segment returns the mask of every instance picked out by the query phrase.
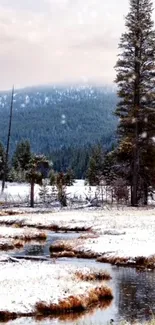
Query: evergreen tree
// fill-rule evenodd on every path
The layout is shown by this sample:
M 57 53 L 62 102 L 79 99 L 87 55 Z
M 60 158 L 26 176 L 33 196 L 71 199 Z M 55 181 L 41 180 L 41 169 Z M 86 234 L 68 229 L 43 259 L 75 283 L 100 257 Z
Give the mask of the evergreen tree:
M 103 175 L 106 185 L 111 185 L 116 178 L 118 177 L 118 173 L 116 163 L 117 165 L 116 158 L 116 152 L 114 151 L 108 152 L 105 156 L 103 163 Z
M 126 32 L 122 34 L 119 46 L 120 52 L 116 67 L 117 76 L 116 81 L 118 88 L 118 95 L 120 99 L 117 106 L 116 114 L 119 118 L 119 125 L 118 129 L 119 137 L 118 158 L 125 168 L 127 173 L 126 177 L 130 180 L 131 190 L 131 205 L 136 206 L 141 196 L 143 196 L 143 202 L 147 205 L 148 190 L 150 185 L 154 185 L 155 157 L 154 141 L 155 129 L 154 125 L 155 121 L 155 98 L 154 94 L 155 80 L 155 32 L 153 29 L 153 21 L 151 20 L 152 10 L 152 2 L 149 0 L 130 0 L 130 11 L 126 18 Z
M 36 156 L 38 155 L 32 157 L 28 166 L 28 169 L 26 173 L 26 178 L 27 180 L 30 184 L 30 206 L 33 207 L 34 207 L 34 189 L 35 183 L 40 185 L 41 187 L 43 179 L 47 177 L 48 172 L 49 168 L 49 163 L 45 156 Z
M 31 149 L 30 144 L 28 140 L 23 140 L 17 144 L 15 152 L 12 159 L 13 163 L 13 167 L 17 170 L 21 169 L 22 170 L 27 170 L 31 159 L 32 157 Z
M 42 203 L 48 203 L 50 199 L 49 187 L 48 186 L 48 181 L 47 179 L 43 179 L 42 182 L 42 184 L 39 191 L 39 196 Z
M 93 149 L 92 154 L 89 161 L 87 173 L 86 177 L 88 182 L 90 186 L 99 185 L 100 183 L 100 179 L 103 173 L 103 166 L 104 156 L 103 151 L 101 147 L 102 146 L 98 146 Z
M 72 186 L 74 184 L 75 180 L 75 178 L 74 173 L 72 169 L 68 169 L 66 173 L 65 174 L 65 182 L 66 186 Z
M 66 187 L 66 183 L 65 174 L 62 172 L 61 172 L 56 175 L 56 185 L 58 193 L 58 199 L 62 207 L 66 207 L 67 205 Z

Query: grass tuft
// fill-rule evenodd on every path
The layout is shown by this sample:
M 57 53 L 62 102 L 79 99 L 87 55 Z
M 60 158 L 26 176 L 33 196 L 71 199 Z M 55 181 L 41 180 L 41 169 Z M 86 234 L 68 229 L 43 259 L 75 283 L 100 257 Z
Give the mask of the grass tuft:
M 136 267 L 136 268 L 141 270 L 150 269 L 154 269 L 155 267 L 155 255 L 152 256 L 147 258 L 142 256 L 136 257 L 134 257 L 136 258 L 131 260 L 128 258 L 123 257 L 109 256 L 103 255 L 99 257 L 98 256 L 97 261 L 103 263 L 108 263 L 113 264 L 119 266 Z
M 38 241 L 45 240 L 47 239 L 47 235 L 43 232 L 41 232 L 34 234 L 30 233 L 28 234 L 24 234 L 20 236 L 21 235 L 18 235 L 12 238 L 16 239 L 14 240 L 22 239 L 24 241 L 30 241 L 34 240 Z
M 54 258 L 60 258 L 65 257 L 72 258 L 76 257 L 76 254 L 75 253 L 71 251 L 66 251 L 65 249 L 65 251 L 54 253 L 56 252 L 52 253 L 51 252 L 51 257 Z
M 51 257 L 59 258 L 60 257 L 73 257 L 89 259 L 97 258 L 98 256 L 98 254 L 91 252 L 86 252 L 74 249 L 70 243 L 65 241 L 57 241 L 57 242 L 51 245 L 50 247 L 50 251 Z
M 65 251 L 72 251 L 72 250 L 71 246 L 67 243 L 64 242 L 64 241 L 60 241 L 57 243 L 55 243 L 50 246 L 50 252 L 53 253 L 53 252 L 57 253 Z
M 38 302 L 36 305 L 36 314 L 43 316 L 48 316 L 54 314 L 54 315 L 61 314 L 78 312 L 82 312 L 89 308 L 93 305 L 98 303 L 103 300 L 110 300 L 113 298 L 111 289 L 105 286 L 101 286 L 94 289 L 91 289 L 87 295 L 82 294 L 77 296 L 70 296 L 64 300 L 60 300 L 58 304 L 51 304 L 47 305 L 46 303 L 42 302 Z
M 13 320 L 17 318 L 17 314 L 16 313 L 12 313 L 7 311 L 0 311 L 0 322 L 6 322 L 10 320 Z
M 83 281 L 101 281 L 105 280 L 106 281 L 111 280 L 111 277 L 109 273 L 105 271 L 100 270 L 100 271 L 89 272 L 87 273 L 82 273 L 82 271 L 77 271 L 75 274 L 77 278 Z

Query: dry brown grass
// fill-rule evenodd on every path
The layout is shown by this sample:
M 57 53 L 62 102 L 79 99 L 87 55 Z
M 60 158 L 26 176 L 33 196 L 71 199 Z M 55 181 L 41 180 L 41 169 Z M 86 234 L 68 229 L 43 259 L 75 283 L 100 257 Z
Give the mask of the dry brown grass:
M 106 281 L 111 280 L 111 277 L 109 273 L 105 271 L 99 270 L 100 271 L 96 271 L 87 273 L 82 273 L 82 271 L 77 271 L 75 274 L 77 278 L 83 281 L 101 281 L 105 280 Z
M 24 244 L 20 241 L 14 241 L 16 242 L 4 243 L 0 243 L 0 250 L 3 251 L 13 250 L 15 248 L 20 248 L 24 246 Z
M 22 236 L 18 235 L 14 237 L 12 237 L 16 240 L 20 239 L 24 241 L 31 241 L 33 240 L 40 241 L 44 240 L 43 241 L 47 239 L 47 235 L 43 232 L 38 233 L 34 234 L 32 233 L 24 234 L 20 235 Z
M 84 232 L 91 231 L 91 227 L 78 227 L 74 226 L 72 227 L 60 226 L 56 224 L 47 225 L 31 223 L 32 224 L 28 224 L 27 225 L 26 220 L 22 219 L 20 221 L 20 214 L 18 218 L 18 214 L 13 212 L 12 215 L 17 215 L 17 218 L 13 220 L 1 220 L 1 217 L 0 220 L 0 225 L 9 225 L 21 228 L 26 226 L 26 227 L 39 229 L 44 230 L 48 230 L 56 232 Z M 7 216 L 8 214 L 8 211 L 5 215 L 4 211 L 2 215 L 1 213 L 0 216 Z M 9 215 L 11 215 L 11 211 L 10 213 Z M 22 212 L 21 214 L 23 214 Z
M 98 256 L 98 254 L 90 251 L 91 252 L 78 251 L 76 252 L 76 256 L 77 258 L 90 259 L 96 259 Z
M 55 243 L 50 246 L 50 252 L 53 253 L 57 253 L 65 251 L 72 251 L 72 249 L 71 244 L 70 246 L 67 242 L 63 241 L 59 241 Z
M 122 265 L 126 265 L 128 261 L 128 258 L 122 258 L 121 256 L 121 258 L 113 256 L 109 256 L 111 257 L 104 255 L 97 258 L 98 263 L 99 262 L 106 263 L 114 264 L 119 266 Z
M 65 257 L 72 258 L 76 257 L 76 254 L 74 252 L 70 251 L 64 251 L 56 253 L 55 252 L 50 255 L 52 258 L 60 258 Z
M 81 240 L 88 239 L 93 239 L 94 237 L 94 239 L 99 237 L 99 235 L 91 233 L 88 233 L 80 235 L 78 239 L 83 239 Z
M 24 245 L 24 243 L 20 241 L 15 241 L 14 243 L 14 247 L 20 249 L 18 248 L 22 248 Z
M 24 214 L 22 213 L 24 212 L 19 212 L 18 210 L 18 212 L 14 210 L 3 210 L 3 208 L 0 212 L 0 216 L 9 216 L 7 215 L 11 216 L 19 214 L 18 215 Z
M 98 308 L 102 310 L 107 308 L 111 305 L 112 299 L 107 299 L 103 301 L 101 301 L 97 304 L 95 304 L 89 307 L 89 309 L 81 311 L 82 312 L 73 312 L 65 313 L 54 315 L 52 314 L 48 315 L 39 315 L 35 316 L 36 319 L 40 321 L 44 319 L 45 317 L 46 316 L 50 319 L 58 319 L 59 321 L 63 321 L 74 322 L 78 320 L 82 317 L 86 315 L 92 315 L 95 311 L 96 313 L 96 308 Z
M 140 257 L 135 258 L 136 266 L 138 268 L 145 268 L 154 269 L 155 267 L 155 255 L 152 256 L 147 258 L 142 256 Z
M 82 243 L 83 242 L 79 239 L 73 241 L 73 243 L 72 245 L 72 241 L 58 241 L 50 246 L 50 251 L 51 257 L 58 257 L 56 258 L 63 257 L 72 257 L 90 259 L 94 259 L 98 257 L 98 254 L 90 251 L 88 252 L 81 251 L 75 248 L 74 247 L 79 246 L 77 245 Z M 73 245 L 73 247 L 71 246 Z
M 0 243 L 0 250 L 5 251 L 11 250 L 15 248 L 13 247 L 15 247 L 13 243 Z
M 141 256 L 137 257 L 134 259 L 130 260 L 129 258 L 121 257 L 111 257 L 104 255 L 97 258 L 97 260 L 98 262 L 107 263 L 113 264 L 119 266 L 126 266 L 135 267 L 138 269 L 154 269 L 155 267 L 155 256 L 148 257 L 148 258 Z
M 68 257 L 73 258 L 77 257 L 75 258 L 91 259 L 94 259 L 98 257 L 98 255 L 92 252 L 85 252 L 73 250 L 64 250 L 62 251 L 54 252 L 50 252 L 50 256 L 55 258 Z M 66 247 L 64 248 L 66 249 Z
M 17 314 L 15 313 L 11 313 L 7 311 L 0 311 L 0 322 L 6 322 L 10 320 L 13 320 L 17 318 Z
M 44 302 L 40 302 L 36 304 L 36 314 L 44 316 L 68 313 L 78 312 L 82 312 L 89 308 L 93 305 L 98 303 L 104 299 L 109 300 L 113 298 L 111 289 L 107 287 L 103 286 L 90 290 L 87 296 L 83 294 L 76 296 L 70 296 L 64 300 L 60 300 L 58 304 L 53 304 L 53 303 L 48 305 Z
M 79 318 L 87 312 L 93 312 L 96 307 L 101 308 L 106 308 L 110 305 L 113 298 L 111 289 L 105 286 L 101 286 L 90 290 L 87 296 L 83 294 L 77 296 L 70 296 L 64 300 L 60 300 L 58 304 L 51 304 L 47 305 L 46 303 L 42 302 L 37 303 L 34 313 L 17 313 L 6 311 L 0 310 L 0 322 L 6 322 L 21 317 L 36 317 L 39 321 L 43 318 L 48 316 L 52 318 L 58 317 L 61 320 L 75 320 Z

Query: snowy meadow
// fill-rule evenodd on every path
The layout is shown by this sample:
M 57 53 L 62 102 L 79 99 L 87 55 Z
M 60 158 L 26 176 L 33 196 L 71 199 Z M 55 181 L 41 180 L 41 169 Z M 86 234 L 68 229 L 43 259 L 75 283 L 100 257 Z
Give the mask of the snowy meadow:
M 111 285 L 111 273 L 103 263 L 108 263 L 120 266 L 130 266 L 143 270 L 155 268 L 155 240 L 154 236 L 155 228 L 155 211 L 154 207 L 142 208 L 133 208 L 115 205 L 111 206 L 105 205 L 101 207 L 88 207 L 85 203 L 79 208 L 70 207 L 62 209 L 58 207 L 44 207 L 36 206 L 33 210 L 22 203 L 14 207 L 14 202 L 20 197 L 28 195 L 29 187 L 25 185 L 10 184 L 4 194 L 8 197 L 4 204 L 4 196 L 0 198 L 1 202 L 0 217 L 0 248 L 8 252 L 1 252 L 0 259 L 0 307 L 0 320 L 6 321 L 20 317 L 45 317 L 76 312 L 81 313 L 88 311 L 94 306 L 98 306 L 101 302 L 105 305 L 109 304 L 115 294 Z M 58 239 L 54 242 L 51 242 L 48 256 L 35 258 L 31 256 L 24 257 L 17 254 L 32 239 L 44 246 L 49 233 L 66 234 L 66 239 Z M 74 186 L 69 188 L 71 196 L 85 199 L 85 195 L 91 194 L 89 187 L 84 186 L 83 182 L 79 182 Z M 73 262 L 77 259 L 85 258 L 86 264 L 88 260 L 95 259 L 101 268 L 93 266 L 80 266 Z M 62 266 L 58 261 L 64 257 L 69 257 Z M 10 255 L 8 249 L 16 252 L 16 255 Z M 39 190 L 36 186 L 36 202 Z M 67 238 L 68 233 L 74 234 L 71 238 Z M 91 192 L 96 191 L 95 187 Z

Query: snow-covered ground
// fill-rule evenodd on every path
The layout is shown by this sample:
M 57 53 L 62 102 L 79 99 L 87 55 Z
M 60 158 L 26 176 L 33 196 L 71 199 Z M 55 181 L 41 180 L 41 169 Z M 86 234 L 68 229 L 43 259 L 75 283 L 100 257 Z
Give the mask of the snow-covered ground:
M 0 263 L 0 311 L 4 311 L 6 310 L 10 312 L 23 313 L 27 314 L 35 311 L 35 307 L 36 303 L 43 301 L 47 304 L 52 303 L 58 304 L 59 300 L 63 300 L 71 295 L 76 296 L 83 294 L 87 295 L 90 289 L 97 287 L 97 283 L 81 281 L 76 278 L 75 273 L 78 269 L 72 265 L 63 265 L 53 264 L 46 262 L 40 262 L 20 261 L 22 262 L 10 263 Z
M 92 221 L 86 216 L 85 222 L 90 223 L 92 226 L 92 230 L 98 234 L 98 238 L 88 238 L 78 243 L 78 240 L 72 242 L 73 247 L 77 250 L 88 251 L 102 255 L 105 254 L 105 257 L 116 257 L 120 258 L 124 257 L 130 259 L 135 258 L 141 256 L 148 257 L 155 256 L 155 209 L 147 210 L 138 210 L 129 208 L 128 210 L 127 208 L 121 211 L 111 211 L 103 212 L 101 211 L 95 212 L 96 216 L 92 225 Z
M 65 227 L 69 229 L 84 227 L 89 228 L 90 227 L 92 232 L 93 232 L 98 236 L 95 238 L 88 238 L 83 240 L 79 240 L 77 245 L 77 241 L 71 241 L 72 245 L 81 250 L 90 251 L 101 254 L 109 254 L 113 256 L 124 257 L 130 257 L 143 256 L 147 257 L 151 255 L 155 255 L 155 209 L 143 209 L 125 208 L 119 210 L 115 209 L 109 210 L 82 210 L 62 211 L 45 214 L 31 214 L 15 216 L 8 216 L 0 217 L 0 222 L 11 222 L 19 223 L 24 226 L 28 225 L 43 226 L 57 225 L 59 227 Z
M 5 188 L 4 192 L 0 194 L 0 202 L 3 203 L 18 203 L 23 202 L 27 203 L 29 202 L 30 194 L 30 185 L 26 183 L 11 183 L 7 182 Z M 90 198 L 90 199 L 94 197 L 96 190 L 96 186 L 88 187 L 90 186 L 85 186 L 84 180 L 76 180 L 73 186 L 68 186 L 66 187 L 66 191 L 67 197 L 69 197 L 73 199 L 82 201 L 86 199 L 86 196 Z M 34 192 L 35 202 L 39 202 L 39 196 L 40 186 L 36 184 L 35 183 L 35 188 Z M 52 196 L 52 188 L 51 186 L 47 186 L 49 194 L 51 193 L 51 198 Z M 1 181 L 0 183 L 0 188 L 1 186 Z
M 9 224 L 15 223 L 20 225 L 21 226 L 28 226 L 30 227 L 32 225 L 38 227 L 47 227 L 47 228 L 53 225 L 57 225 L 59 228 L 64 227 L 69 229 L 72 228 L 76 227 L 80 228 L 85 227 L 87 228 L 94 225 L 94 222 L 98 216 L 98 213 L 97 213 L 93 211 L 92 212 L 91 214 L 89 211 L 84 211 L 74 210 L 70 211 L 62 211 L 47 213 L 26 214 L 7 216 L 0 216 L 0 224 L 5 222 Z
M 12 250 L 16 247 L 18 246 L 19 248 L 19 242 L 16 242 L 15 240 L 8 238 L 0 238 L 0 251 Z M 20 244 L 21 246 L 21 243 Z
M 10 224 L 13 222 L 19 224 L 20 226 L 39 227 L 47 228 L 53 226 L 53 225 L 67 229 L 89 228 L 98 235 L 98 238 L 89 238 L 82 241 L 79 247 L 85 251 L 91 250 L 93 252 L 101 254 L 109 254 L 109 256 L 128 257 L 130 258 L 138 256 L 146 256 L 155 255 L 155 209 L 151 208 L 147 209 L 119 208 L 121 209 L 113 208 L 108 210 L 105 206 L 105 209 L 99 210 L 85 210 L 87 209 L 79 210 L 69 210 L 63 211 L 61 210 L 49 213 L 39 213 L 35 214 L 31 213 L 11 216 L 0 216 L 0 225 L 4 222 Z M 4 193 L 0 198 L 1 203 L 6 195 L 7 199 L 12 197 L 12 203 L 20 196 L 22 198 L 29 196 L 29 191 L 30 189 L 28 184 L 22 184 L 8 183 Z M 79 180 L 72 186 L 67 188 L 70 197 L 85 198 L 86 195 L 93 197 L 96 190 L 95 187 L 90 188 L 84 185 L 84 181 Z M 36 199 L 38 198 L 39 186 L 35 185 L 35 193 Z M 19 228 L 17 231 L 20 232 Z
M 0 226 L 0 238 L 8 238 L 24 240 L 25 239 L 32 239 L 46 236 L 43 232 L 33 228 L 16 228 L 12 227 Z M 45 238 L 46 240 L 46 237 Z

